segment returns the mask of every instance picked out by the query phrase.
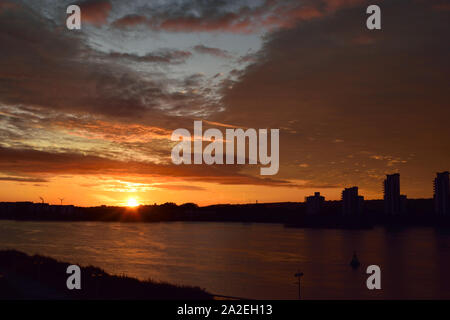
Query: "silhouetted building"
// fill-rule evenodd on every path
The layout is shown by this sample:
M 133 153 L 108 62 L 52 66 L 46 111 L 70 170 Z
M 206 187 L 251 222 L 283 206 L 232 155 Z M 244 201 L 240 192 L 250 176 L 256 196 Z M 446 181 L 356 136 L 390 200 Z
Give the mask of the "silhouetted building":
M 306 205 L 306 213 L 309 215 L 319 214 L 323 206 L 325 199 L 324 197 L 320 195 L 320 192 L 316 192 L 315 191 L 314 196 L 311 196 L 305 197 Z
M 354 186 L 356 187 L 346 188 L 345 188 L 342 193 L 342 206 L 343 214 L 346 215 L 355 215 L 362 214 L 363 207 L 364 197 L 358 195 L 358 187 Z
M 434 205 L 435 213 L 439 215 L 450 215 L 450 199 L 449 176 L 449 172 L 448 171 L 444 172 L 438 173 L 434 181 Z
M 401 214 L 405 214 L 407 211 L 407 196 L 405 195 L 400 195 L 400 212 Z
M 400 195 L 400 176 L 397 172 L 396 174 L 387 175 L 386 179 L 384 181 L 384 202 L 385 214 L 390 215 L 398 215 L 406 212 L 406 195 Z

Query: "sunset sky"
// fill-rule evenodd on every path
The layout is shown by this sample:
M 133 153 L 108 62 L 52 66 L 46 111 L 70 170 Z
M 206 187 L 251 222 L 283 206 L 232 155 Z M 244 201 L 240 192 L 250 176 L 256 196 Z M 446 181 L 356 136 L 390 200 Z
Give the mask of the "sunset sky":
M 401 174 L 402 192 L 411 198 L 432 197 L 432 181 L 437 171 L 450 170 L 450 3 L 445 0 L 398 0 L 394 1 L 336 0 L 214 0 L 102 1 L 28 0 L 18 1 L 0 0 L 0 201 L 38 201 L 41 196 L 48 202 L 81 205 L 126 205 L 131 197 L 142 204 L 195 202 L 201 205 L 220 203 L 303 201 L 305 196 L 319 190 L 328 199 L 339 199 L 342 188 L 357 185 L 366 199 L 381 198 L 384 174 L 397 172 Z M 193 131 L 193 120 L 203 120 L 205 128 L 280 128 L 280 170 L 276 176 L 260 176 L 258 165 L 173 165 L 170 156 L 174 142 L 170 141 L 171 132 L 179 127 Z M 382 30 L 369 31 L 366 26 L 368 4 L 379 4 L 382 12 Z M 78 3 L 82 13 L 82 30 L 66 29 L 66 7 Z

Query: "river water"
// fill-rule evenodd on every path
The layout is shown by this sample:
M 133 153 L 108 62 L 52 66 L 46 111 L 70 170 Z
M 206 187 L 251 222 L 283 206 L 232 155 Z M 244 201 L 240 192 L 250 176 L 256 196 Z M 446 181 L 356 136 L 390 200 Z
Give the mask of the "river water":
M 411 228 L 399 231 L 387 231 L 383 228 L 364 230 L 295 229 L 276 224 L 202 223 L 173 222 L 169 223 L 40 222 L 0 221 L 0 249 L 15 249 L 31 254 L 39 254 L 82 265 L 94 265 L 114 274 L 123 274 L 140 279 L 150 279 L 202 287 L 215 294 L 257 299 L 298 299 L 298 287 L 294 275 L 298 270 L 304 273 L 301 283 L 301 293 L 303 299 L 411 299 L 450 298 L 450 235 L 442 234 L 431 228 Z M 366 267 L 374 264 L 381 267 L 381 290 L 368 290 L 366 286 Z M 362 265 L 357 271 L 350 268 L 349 262 L 355 250 Z

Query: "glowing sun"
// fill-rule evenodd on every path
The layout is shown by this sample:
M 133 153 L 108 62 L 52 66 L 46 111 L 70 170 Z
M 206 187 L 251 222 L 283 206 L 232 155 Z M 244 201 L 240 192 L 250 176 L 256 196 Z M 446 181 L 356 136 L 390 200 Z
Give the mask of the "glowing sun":
M 127 206 L 130 207 L 135 207 L 139 205 L 138 201 L 134 198 L 129 198 L 127 202 Z

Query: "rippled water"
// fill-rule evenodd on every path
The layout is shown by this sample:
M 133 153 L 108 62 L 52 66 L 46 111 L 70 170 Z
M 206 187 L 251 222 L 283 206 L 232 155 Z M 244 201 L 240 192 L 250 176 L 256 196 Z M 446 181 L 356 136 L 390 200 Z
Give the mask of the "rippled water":
M 204 223 L 156 223 L 152 224 L 85 222 L 30 222 L 0 221 L 0 247 L 20 250 L 30 254 L 42 254 L 64 261 L 100 267 L 111 273 L 124 274 L 141 279 L 151 279 L 203 287 L 211 293 L 251 298 L 274 299 L 297 299 L 298 291 L 294 274 L 298 269 L 304 273 L 301 289 L 303 298 L 341 299 L 402 298 L 450 298 L 450 236 L 441 234 L 430 228 L 422 228 L 391 232 L 381 228 L 365 231 L 306 229 L 292 229 L 274 224 Z M 369 291 L 365 286 L 366 278 L 365 269 L 370 263 L 381 266 L 382 275 L 381 280 L 382 290 Z M 353 251 L 357 251 L 362 267 L 355 271 L 350 268 L 349 264 Z

